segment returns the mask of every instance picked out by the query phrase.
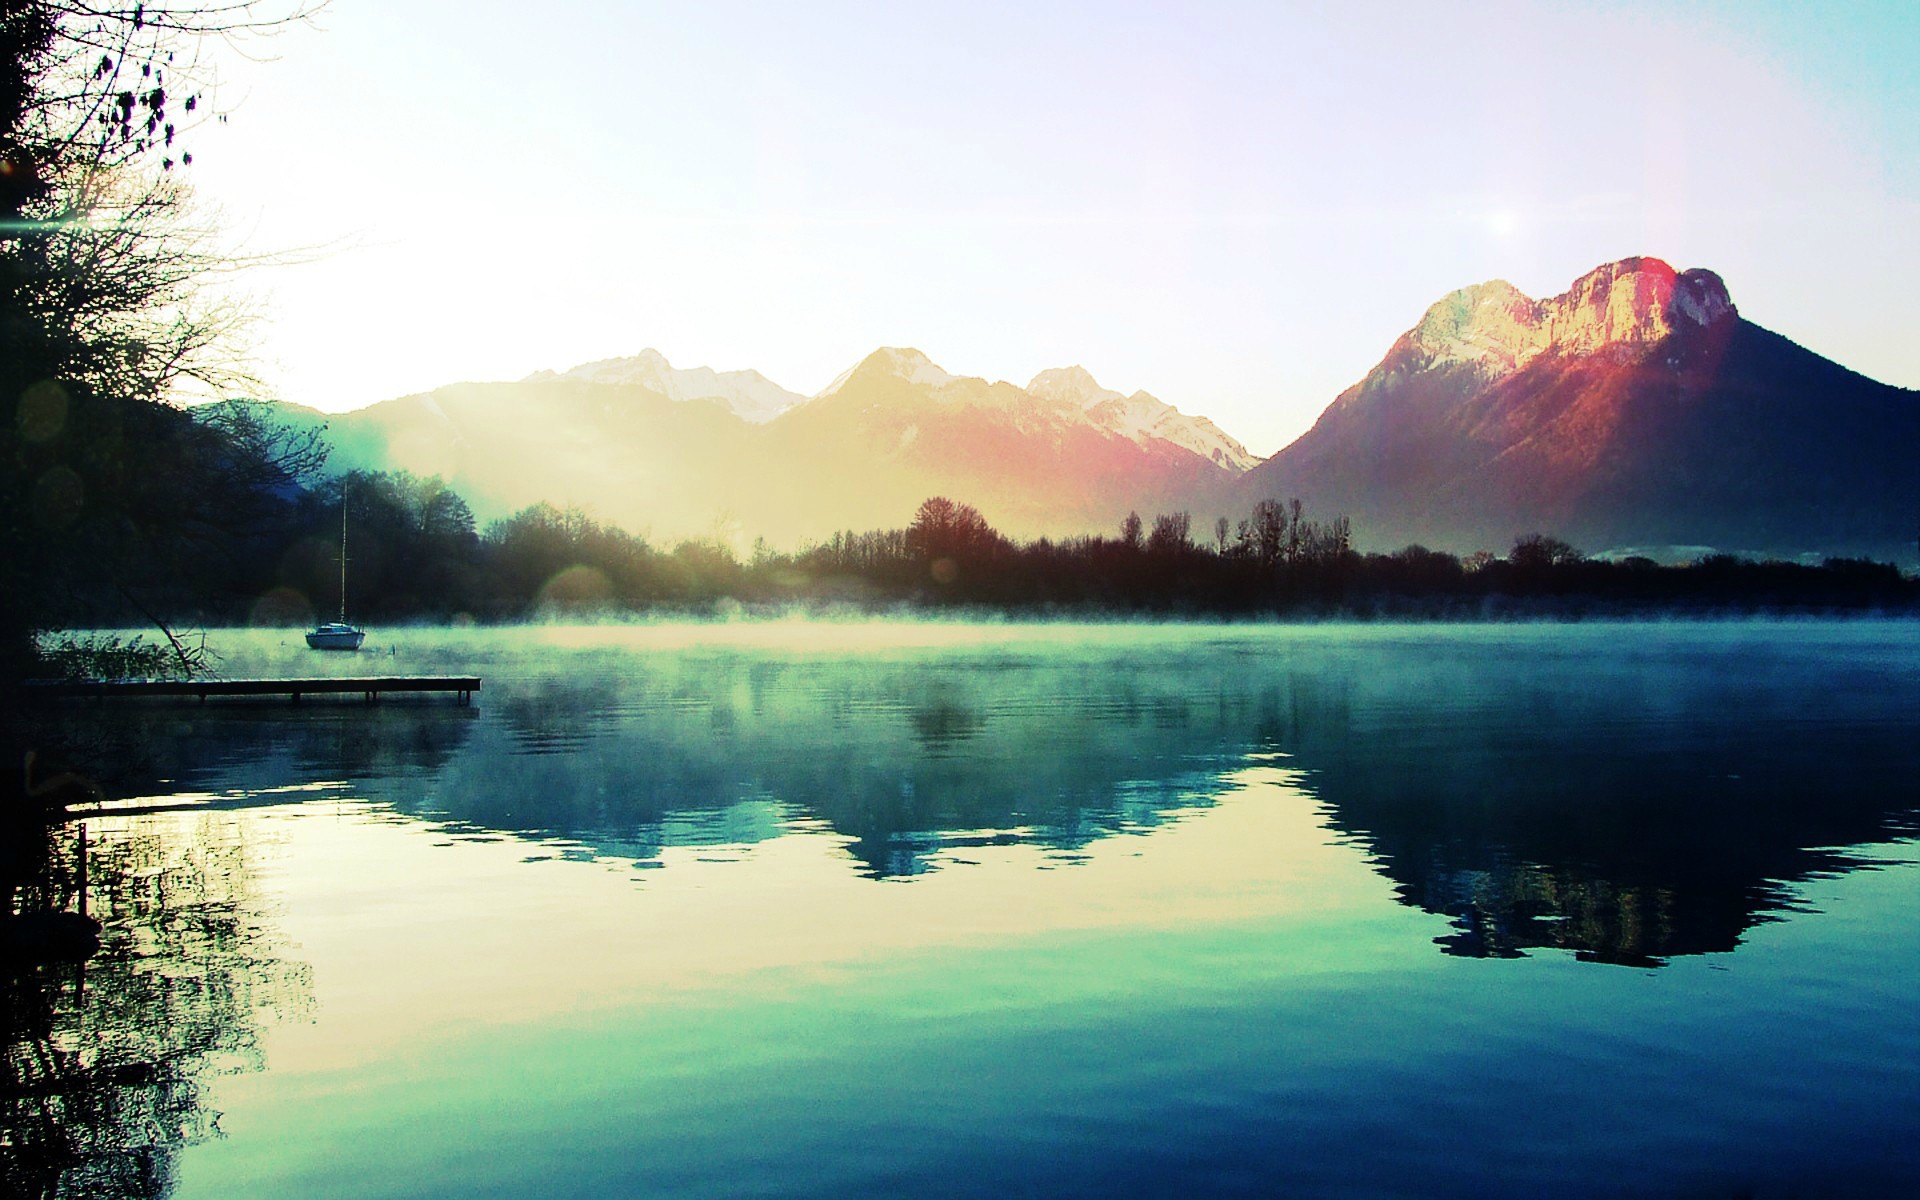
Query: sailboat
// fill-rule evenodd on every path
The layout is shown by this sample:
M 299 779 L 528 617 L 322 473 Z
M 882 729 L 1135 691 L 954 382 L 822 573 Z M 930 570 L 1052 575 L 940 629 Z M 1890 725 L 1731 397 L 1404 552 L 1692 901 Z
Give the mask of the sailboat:
M 358 650 L 365 637 L 364 630 L 347 622 L 346 611 L 346 578 L 347 564 L 346 541 L 346 519 L 347 515 L 346 492 L 343 482 L 340 548 L 339 621 L 320 625 L 304 634 L 309 648 L 324 650 Z

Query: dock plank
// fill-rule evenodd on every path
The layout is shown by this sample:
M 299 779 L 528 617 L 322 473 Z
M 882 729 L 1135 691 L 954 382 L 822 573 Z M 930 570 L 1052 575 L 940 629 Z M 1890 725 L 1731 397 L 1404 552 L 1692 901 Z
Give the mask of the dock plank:
M 130 679 L 67 681 L 36 680 L 23 684 L 29 695 L 53 698 L 166 697 L 195 697 L 203 701 L 211 696 L 289 696 L 296 704 L 304 695 L 361 694 L 370 702 L 383 694 L 404 692 L 427 693 L 454 693 L 463 704 L 482 688 L 479 676 L 370 676 L 366 677 L 332 677 L 164 680 Z

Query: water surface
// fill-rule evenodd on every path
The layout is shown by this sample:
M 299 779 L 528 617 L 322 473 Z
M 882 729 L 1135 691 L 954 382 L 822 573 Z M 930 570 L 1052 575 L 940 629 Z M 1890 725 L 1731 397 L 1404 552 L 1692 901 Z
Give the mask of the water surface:
M 1920 634 L 1911 623 L 1409 627 L 1170 627 L 768 623 L 374 633 L 362 655 L 318 658 L 276 632 L 217 635 L 229 674 L 475 671 L 486 678 L 474 709 L 436 701 L 155 704 L 69 716 L 111 747 L 119 812 L 91 818 L 95 900 L 110 936 L 82 991 L 51 977 L 31 985 L 48 1018 L 29 1041 L 64 1050 L 91 1087 L 69 1118 L 86 1153 L 60 1176 L 71 1194 L 416 1196 L 857 1194 L 1722 1195 L 1894 1194 L 1920 1186 L 1920 873 L 1910 861 L 1920 818 Z

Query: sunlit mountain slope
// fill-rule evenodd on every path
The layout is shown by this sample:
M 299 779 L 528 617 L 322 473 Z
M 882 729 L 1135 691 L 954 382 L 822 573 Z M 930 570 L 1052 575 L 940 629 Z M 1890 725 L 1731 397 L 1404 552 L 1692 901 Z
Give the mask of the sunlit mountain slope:
M 1142 392 L 1116 406 L 949 374 L 916 350 L 882 349 L 862 360 L 814 398 L 789 403 L 757 386 L 757 372 L 673 371 L 654 353 L 506 383 L 456 384 L 328 419 L 338 467 L 358 466 L 443 475 L 466 497 L 484 521 L 539 501 L 579 506 L 595 517 L 659 539 L 715 536 L 792 546 L 842 530 L 903 526 L 924 498 L 942 493 L 975 505 L 1003 532 L 1023 537 L 1112 530 L 1129 511 L 1151 513 L 1217 498 L 1252 456 L 1206 421 L 1190 419 Z

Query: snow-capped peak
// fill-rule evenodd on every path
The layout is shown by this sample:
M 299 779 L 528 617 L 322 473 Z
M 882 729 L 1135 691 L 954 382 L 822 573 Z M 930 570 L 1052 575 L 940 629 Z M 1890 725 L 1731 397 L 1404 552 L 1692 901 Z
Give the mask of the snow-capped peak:
M 1121 393 L 1101 387 L 1092 375 L 1078 364 L 1068 367 L 1045 370 L 1036 375 L 1025 389 L 1028 393 L 1040 398 L 1071 403 L 1083 409 L 1089 409 L 1105 401 L 1124 399 Z
M 893 372 L 908 381 L 922 386 L 941 387 L 953 382 L 956 378 L 935 364 L 919 350 L 910 348 L 884 348 L 880 353 L 888 356 Z
M 563 372 L 539 371 L 527 376 L 527 382 L 547 382 L 562 379 L 613 385 L 635 385 L 649 388 L 675 401 L 715 400 L 749 422 L 764 423 L 806 399 L 777 385 L 754 370 L 719 372 L 707 367 L 676 369 L 661 352 L 648 347 L 633 357 L 604 359 L 576 366 Z
M 882 347 L 838 376 L 815 397 L 820 398 L 837 393 L 858 373 L 878 371 L 913 384 L 937 389 L 956 382 L 957 378 L 936 365 L 922 352 L 913 348 Z
M 1144 446 L 1155 439 L 1177 445 L 1237 474 L 1250 468 L 1260 460 L 1205 418 L 1189 416 L 1142 390 L 1129 395 L 1101 387 L 1091 374 L 1079 365 L 1042 371 L 1024 389 L 1036 398 L 1079 407 L 1093 424 Z

